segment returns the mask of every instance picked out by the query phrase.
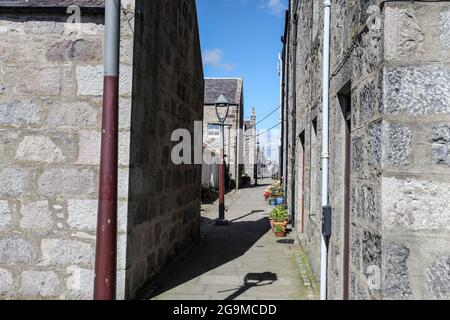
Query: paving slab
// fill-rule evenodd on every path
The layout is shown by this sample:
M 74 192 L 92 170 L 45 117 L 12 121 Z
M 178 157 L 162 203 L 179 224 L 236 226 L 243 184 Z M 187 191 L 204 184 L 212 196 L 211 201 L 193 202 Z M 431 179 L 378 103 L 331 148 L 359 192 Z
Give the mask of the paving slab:
M 214 215 L 211 204 L 203 212 L 202 239 L 184 255 L 184 258 L 170 266 L 154 281 L 146 297 L 155 300 L 303 300 L 315 298 L 310 289 L 304 285 L 304 280 L 298 262 L 302 252 L 295 235 L 288 236 L 290 242 L 282 243 L 274 235 L 270 228 L 269 215 L 272 208 L 264 200 L 262 195 L 267 185 L 261 185 L 240 190 L 231 194 L 228 199 L 226 217 L 232 223 L 228 226 L 216 226 L 212 223 Z

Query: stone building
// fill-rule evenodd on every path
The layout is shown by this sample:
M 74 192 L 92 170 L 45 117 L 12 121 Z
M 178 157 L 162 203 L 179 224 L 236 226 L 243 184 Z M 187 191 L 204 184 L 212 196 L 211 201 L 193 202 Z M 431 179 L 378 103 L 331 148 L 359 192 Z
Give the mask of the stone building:
M 215 149 L 219 151 L 221 146 L 220 139 L 220 131 L 219 120 L 216 113 L 215 104 L 220 95 L 224 95 L 229 102 L 230 106 L 228 117 L 225 123 L 224 152 L 231 183 L 230 188 L 239 188 L 241 185 L 241 178 L 244 170 L 243 157 L 244 153 L 243 146 L 244 105 L 243 80 L 238 78 L 205 78 L 205 84 L 204 107 L 203 130 L 203 141 Z
M 333 299 L 450 299 L 450 207 L 449 203 L 450 177 L 450 1 L 341 1 L 333 0 L 331 7 L 330 143 L 329 198 L 333 213 L 333 232 L 328 259 L 328 298 Z M 284 165 L 289 209 L 294 216 L 295 227 L 318 278 L 320 261 L 321 206 L 322 96 L 323 0 L 290 0 L 284 37 L 283 112 L 285 122 L 283 139 Z
M 53 299 L 92 299 L 92 292 L 97 209 L 103 73 L 104 0 L 64 1 L 33 0 L 29 1 L 0 1 L 0 208 L 0 298 Z M 118 298 L 133 299 L 145 283 L 149 281 L 177 254 L 199 236 L 200 220 L 200 193 L 201 165 L 173 165 L 170 158 L 172 146 L 171 135 L 175 129 L 186 128 L 193 134 L 195 121 L 202 121 L 204 84 L 195 5 L 195 0 L 162 1 L 123 0 L 121 38 L 119 187 Z
M 257 162 L 257 150 L 256 146 L 257 142 L 256 113 L 256 110 L 253 106 L 251 118 L 244 121 L 243 137 L 244 143 L 244 174 L 250 177 L 250 182 L 254 184 L 255 169 L 255 165 Z

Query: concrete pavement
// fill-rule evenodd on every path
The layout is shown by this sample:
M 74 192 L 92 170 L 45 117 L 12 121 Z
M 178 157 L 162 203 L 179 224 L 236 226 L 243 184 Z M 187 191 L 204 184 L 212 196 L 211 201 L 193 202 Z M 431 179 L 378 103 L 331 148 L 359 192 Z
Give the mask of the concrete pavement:
M 212 221 L 216 211 L 204 212 L 202 239 L 180 259 L 171 265 L 153 284 L 146 297 L 157 300 L 278 300 L 293 300 L 314 299 L 316 288 L 315 281 L 311 277 L 309 266 L 305 265 L 305 259 L 295 235 L 280 239 L 275 237 L 270 228 L 268 217 L 271 209 L 264 200 L 262 196 L 265 185 L 240 190 L 229 197 L 233 200 L 228 204 L 227 219 L 232 223 L 228 226 L 215 226 Z

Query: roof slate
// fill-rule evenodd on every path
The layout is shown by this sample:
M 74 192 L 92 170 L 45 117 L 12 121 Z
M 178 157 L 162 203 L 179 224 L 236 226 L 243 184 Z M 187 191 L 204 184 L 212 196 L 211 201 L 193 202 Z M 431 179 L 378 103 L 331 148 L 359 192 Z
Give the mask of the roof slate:
M 216 102 L 220 95 L 224 95 L 230 104 L 236 105 L 241 104 L 242 83 L 241 79 L 210 78 L 209 78 L 205 78 L 205 105 L 212 105 Z

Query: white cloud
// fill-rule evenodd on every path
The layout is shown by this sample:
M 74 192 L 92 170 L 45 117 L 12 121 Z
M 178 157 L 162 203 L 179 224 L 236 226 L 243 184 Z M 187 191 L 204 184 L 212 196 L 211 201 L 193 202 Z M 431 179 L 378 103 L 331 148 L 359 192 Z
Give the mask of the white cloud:
M 261 3 L 260 8 L 266 9 L 271 13 L 274 15 L 279 16 L 281 16 L 284 11 L 285 11 L 287 7 L 284 0 L 264 0 L 262 4 Z
M 205 66 L 210 66 L 227 70 L 229 70 L 233 69 L 233 65 L 226 63 L 223 62 L 223 58 L 224 54 L 223 50 L 219 49 L 213 49 L 209 50 L 205 50 L 203 53 L 203 61 Z

